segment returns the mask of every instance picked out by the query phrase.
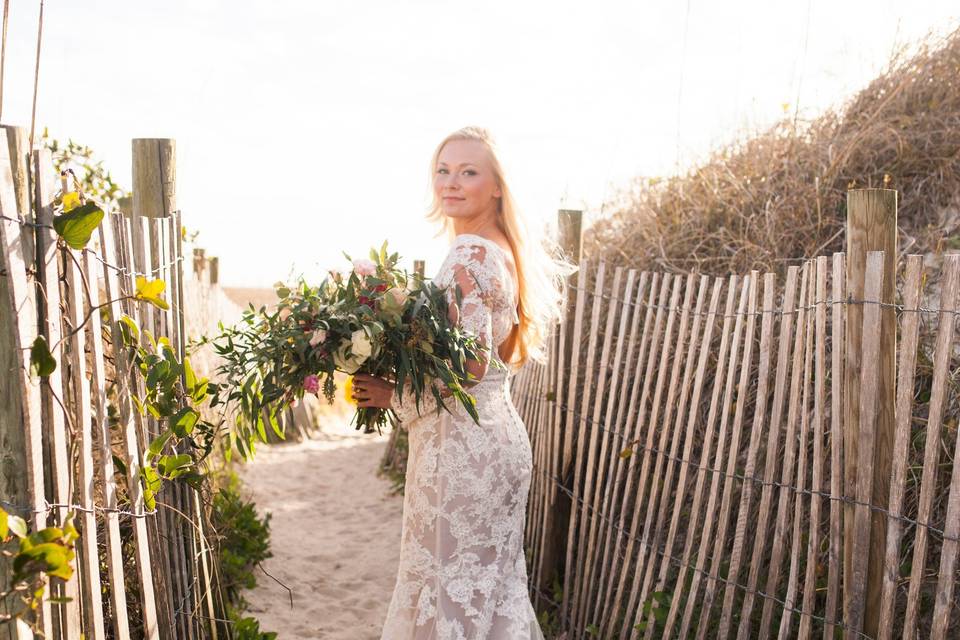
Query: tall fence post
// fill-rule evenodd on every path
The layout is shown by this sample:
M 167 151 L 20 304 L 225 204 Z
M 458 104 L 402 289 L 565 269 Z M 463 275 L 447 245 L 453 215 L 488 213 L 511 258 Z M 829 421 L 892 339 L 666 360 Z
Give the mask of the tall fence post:
M 553 582 L 560 572 L 570 515 L 571 501 L 566 493 L 558 491 L 553 493 L 551 502 L 548 506 L 552 516 L 546 519 L 543 537 L 542 558 L 539 564 L 543 568 L 536 587 L 540 592 L 551 594 Z M 557 216 L 558 244 L 566 259 L 573 264 L 579 265 L 581 260 L 582 242 L 582 210 L 559 209 Z M 572 294 L 572 290 L 568 290 L 559 331 L 566 333 L 566 339 L 561 341 L 564 345 L 564 355 L 556 354 L 558 360 L 565 363 L 570 363 L 572 344 L 572 320 L 574 312 L 576 296 Z M 553 392 L 556 403 L 562 401 L 560 389 L 547 389 Z M 567 276 L 567 287 L 573 285 L 576 275 Z
M 847 296 L 845 333 L 844 458 L 844 528 L 843 601 L 844 619 L 850 627 L 875 637 L 878 629 L 886 539 L 886 521 L 883 512 L 872 510 L 868 550 L 856 552 L 854 534 L 854 505 L 848 500 L 856 498 L 858 447 L 861 414 L 860 401 L 864 307 L 859 301 L 864 300 L 867 252 L 884 251 L 880 305 L 893 305 L 896 287 L 897 236 L 897 191 L 885 189 L 854 189 L 847 192 Z M 880 306 L 880 336 L 873 446 L 872 494 L 867 502 L 882 508 L 887 507 L 894 431 L 896 327 L 896 318 L 893 306 Z

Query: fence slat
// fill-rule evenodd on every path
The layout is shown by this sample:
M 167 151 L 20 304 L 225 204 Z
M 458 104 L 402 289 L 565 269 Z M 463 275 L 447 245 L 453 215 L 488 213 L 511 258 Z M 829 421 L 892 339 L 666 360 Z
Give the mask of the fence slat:
M 900 337 L 901 341 L 898 371 L 895 425 L 895 438 L 892 455 L 886 554 L 882 588 L 878 640 L 888 640 L 894 636 L 894 610 L 897 586 L 900 576 L 900 546 L 903 528 L 901 519 L 905 489 L 904 485 L 909 456 L 910 441 L 919 328 L 919 309 L 923 272 L 923 255 L 910 255 L 907 259 L 904 281 L 903 306 L 904 313 Z
M 800 387 L 804 349 L 806 311 L 804 307 L 809 283 L 809 272 L 808 263 L 804 263 L 801 274 L 800 303 L 797 309 L 796 330 L 794 334 L 794 343 L 791 380 L 789 394 L 785 441 L 785 448 L 780 481 L 780 488 L 768 578 L 764 590 L 769 597 L 764 600 L 758 638 L 765 640 L 768 636 L 773 613 L 774 598 L 779 591 L 779 583 L 789 518 L 788 504 L 791 492 L 789 482 L 794 473 L 797 444 L 796 439 L 796 425 L 800 399 Z
M 825 356 L 826 340 L 826 305 L 827 259 L 825 255 L 816 259 L 815 326 L 816 343 L 815 348 L 813 435 L 813 452 L 812 485 L 806 571 L 804 581 L 802 611 L 798 635 L 799 640 L 808 640 L 812 631 L 812 619 L 811 614 L 814 609 L 816 592 L 816 571 L 819 563 L 821 506 L 823 488 L 824 443 L 825 378 L 826 372 Z
M 940 312 L 933 367 L 933 376 L 925 438 L 923 465 L 918 506 L 917 522 L 929 523 L 936 489 L 936 475 L 939 469 L 939 459 L 943 421 L 944 405 L 947 395 L 947 385 L 956 316 L 957 302 L 956 298 L 959 274 L 958 261 L 953 254 L 944 259 L 944 277 L 941 283 Z M 914 548 L 903 633 L 904 640 L 913 640 L 917 631 L 917 618 L 920 601 L 919 592 L 925 572 L 928 540 L 928 530 L 926 526 L 917 526 L 915 531 Z
M 823 635 L 824 640 L 833 640 L 835 632 L 836 613 L 840 598 L 840 583 L 843 570 L 843 543 L 842 539 L 844 514 L 840 500 L 843 496 L 844 467 L 843 458 L 844 431 L 843 426 L 844 412 L 843 388 L 845 309 L 839 302 L 844 299 L 845 292 L 844 253 L 836 252 L 832 257 L 831 293 L 833 301 L 831 327 L 831 416 L 830 441 L 831 472 L 830 477 L 830 534 L 826 608 Z
M 93 457 L 93 442 L 91 400 L 91 392 L 87 377 L 84 292 L 97 286 L 87 287 L 76 257 L 70 252 L 66 260 L 66 316 L 73 335 L 68 340 L 70 359 L 70 383 L 73 389 L 72 403 L 75 408 L 75 433 L 79 440 L 79 469 L 78 478 L 80 503 L 85 510 L 79 514 L 80 532 L 80 579 L 83 591 L 84 626 L 85 638 L 101 640 L 105 637 L 99 558 L 97 539 L 97 521 L 94 510 L 95 482 L 96 478 Z M 98 312 L 92 308 L 88 310 L 91 316 Z M 96 334 L 95 341 L 101 337 Z
M 567 413 L 564 429 L 565 435 L 562 466 L 561 481 L 566 483 L 569 469 L 573 463 L 574 451 L 573 433 L 580 422 L 574 411 L 581 393 L 578 382 L 581 343 L 587 272 L 590 265 L 589 261 L 582 261 L 579 268 L 577 283 L 577 294 L 574 318 L 573 339 L 571 354 L 571 370 L 568 382 L 567 405 L 571 408 Z M 573 571 L 568 570 L 573 564 L 573 558 L 575 526 L 579 507 L 576 501 L 579 496 L 579 473 L 575 469 L 574 474 L 573 492 L 574 496 L 568 526 L 566 549 L 564 580 L 562 610 L 565 614 L 570 611 L 570 599 Z M 582 442 L 582 429 L 578 429 L 578 442 Z M 570 630 L 567 621 L 565 621 L 565 629 Z M 582 449 L 578 444 L 576 451 Z
M 764 276 L 763 305 L 759 351 L 759 362 L 757 375 L 758 385 L 752 425 L 744 474 L 745 478 L 752 478 L 755 472 L 757 458 L 766 412 L 771 359 L 775 282 L 775 275 L 767 272 Z M 744 550 L 754 485 L 753 480 L 746 480 L 743 484 L 728 572 L 728 581 L 725 586 L 719 626 L 718 637 L 725 639 L 729 633 L 734 603 L 734 585 L 738 583 L 741 559 Z M 738 402 L 738 407 L 746 402 Z
M 810 429 L 809 421 L 810 413 L 808 409 L 809 403 L 813 351 L 814 315 L 810 310 L 813 305 L 815 289 L 813 267 L 813 260 L 807 260 L 804 266 L 809 275 L 808 279 L 809 285 L 804 303 L 807 308 L 804 313 L 805 328 L 805 341 L 800 410 L 799 455 L 795 484 L 794 511 L 789 569 L 786 594 L 784 600 L 784 610 L 780 624 L 778 638 L 784 640 L 789 636 L 796 607 L 801 551 L 801 531 L 803 512 L 804 492 L 807 475 L 808 449 L 807 440 Z
M 956 567 L 958 551 L 958 536 L 960 536 L 960 462 L 960 438 L 957 438 L 953 460 L 953 464 L 941 552 L 941 558 L 931 630 L 931 638 L 946 638 L 953 606 L 953 592 L 956 581 Z M 947 286 L 953 287 L 947 294 L 951 310 L 957 307 L 957 277 L 948 275 Z M 950 254 L 943 260 L 948 273 L 957 273 L 960 262 L 960 254 Z M 947 372 L 940 372 L 945 378 Z

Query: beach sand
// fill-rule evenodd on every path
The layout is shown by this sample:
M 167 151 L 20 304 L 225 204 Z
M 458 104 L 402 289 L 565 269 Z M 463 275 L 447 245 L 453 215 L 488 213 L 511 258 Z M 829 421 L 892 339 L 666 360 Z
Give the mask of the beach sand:
M 375 474 L 388 440 L 388 429 L 382 435 L 361 433 L 348 425 L 349 418 L 323 417 L 321 431 L 315 438 L 299 443 L 258 446 L 255 461 L 237 468 L 260 513 L 270 512 L 271 550 L 274 556 L 263 563 L 264 569 L 292 590 L 293 608 L 289 592 L 261 571 L 256 569 L 257 587 L 245 595 L 251 606 L 249 614 L 260 620 L 261 631 L 278 631 L 278 640 L 378 640 L 395 582 L 398 565 L 403 496 L 390 494 L 391 482 Z

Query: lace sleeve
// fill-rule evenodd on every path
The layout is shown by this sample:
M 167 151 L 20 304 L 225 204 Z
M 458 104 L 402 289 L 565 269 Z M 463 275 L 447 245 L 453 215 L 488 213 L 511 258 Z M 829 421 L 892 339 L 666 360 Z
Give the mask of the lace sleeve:
M 420 407 L 418 412 L 415 395 L 410 380 L 405 380 L 401 398 L 395 391 L 391 399 L 391 407 L 397 414 L 402 428 L 408 429 L 414 421 L 431 413 L 438 415 L 443 409 L 437 402 L 433 394 L 429 389 L 425 389 L 420 398 Z
M 456 302 L 455 288 L 459 287 L 461 294 L 458 323 L 461 328 L 477 337 L 485 352 L 481 357 L 483 361 L 468 363 L 468 369 L 478 381 L 486 374 L 493 340 L 493 322 L 494 300 L 504 292 L 501 271 L 495 261 L 495 253 L 483 244 L 467 241 L 453 246 L 440 276 L 446 276 L 443 281 L 449 280 L 446 290 L 448 303 Z M 395 392 L 390 404 L 406 429 L 414 420 L 432 413 L 438 415 L 443 409 L 428 388 L 421 396 L 421 405 L 418 411 L 410 382 L 406 381 L 401 398 Z M 452 397 L 444 402 L 457 402 Z

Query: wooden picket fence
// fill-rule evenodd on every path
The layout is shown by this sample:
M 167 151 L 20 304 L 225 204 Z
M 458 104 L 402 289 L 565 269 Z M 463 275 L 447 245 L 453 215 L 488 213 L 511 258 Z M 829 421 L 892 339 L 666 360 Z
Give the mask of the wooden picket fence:
M 773 273 L 722 276 L 641 272 L 586 259 L 569 287 L 570 311 L 551 336 L 548 364 L 528 364 L 512 383 L 512 395 L 530 435 L 535 458 L 525 538 L 532 593 L 538 610 L 551 610 L 568 638 L 873 638 L 960 637 L 960 602 L 954 589 L 960 540 L 960 470 L 957 432 L 959 347 L 954 333 L 960 287 L 960 254 L 945 255 L 939 274 L 924 273 L 923 256 L 907 256 L 895 299 L 890 254 L 861 247 L 788 266 L 782 289 Z M 937 280 L 941 289 L 925 307 L 923 286 Z
M 66 603 L 45 601 L 37 613 L 44 638 L 95 640 L 109 638 L 187 639 L 228 637 L 218 582 L 218 564 L 210 542 L 208 513 L 197 491 L 180 482 L 166 482 L 157 496 L 157 509 L 145 510 L 139 472 L 148 443 L 159 433 L 159 425 L 130 406 L 128 388 L 142 398 L 142 380 L 114 363 L 126 362 L 127 354 L 119 335 L 118 318 L 126 314 L 157 336 L 166 336 L 182 360 L 185 348 L 181 216 L 173 206 L 172 140 L 134 140 L 134 215 L 108 213 L 84 251 L 58 247 L 52 220 L 57 181 L 52 156 L 46 149 L 27 152 L 23 130 L 8 126 L 0 130 L 0 333 L 0 357 L 3 369 L 3 401 L 0 406 L 0 507 L 26 518 L 34 530 L 61 523 L 71 508 L 79 513 L 76 569 L 69 581 L 51 579 L 51 595 L 70 598 Z M 132 299 L 137 274 L 165 280 L 168 311 Z M 31 376 L 29 348 L 38 334 L 45 336 L 59 365 L 48 378 Z M 0 638 L 32 638 L 25 625 L 0 625 Z

